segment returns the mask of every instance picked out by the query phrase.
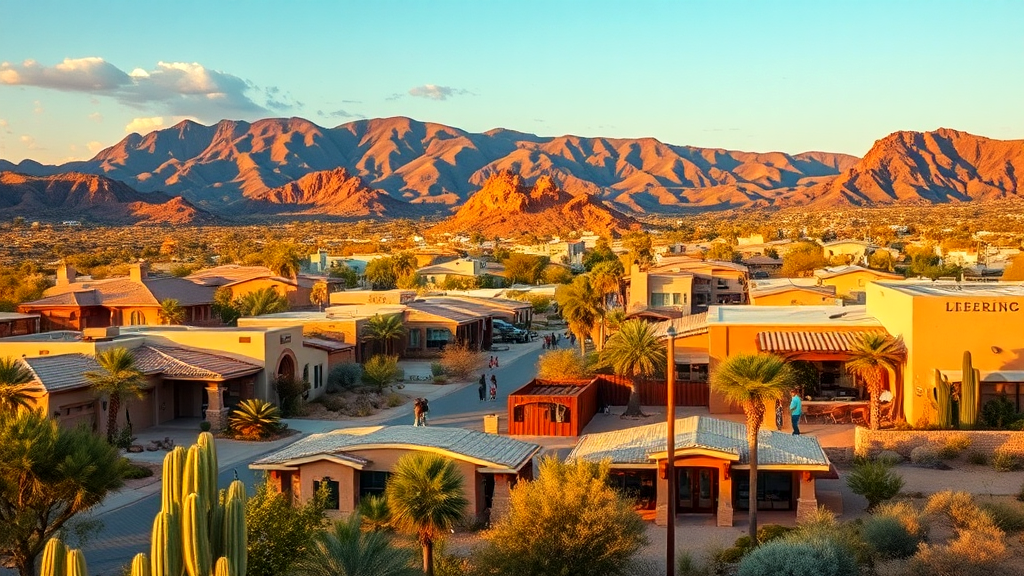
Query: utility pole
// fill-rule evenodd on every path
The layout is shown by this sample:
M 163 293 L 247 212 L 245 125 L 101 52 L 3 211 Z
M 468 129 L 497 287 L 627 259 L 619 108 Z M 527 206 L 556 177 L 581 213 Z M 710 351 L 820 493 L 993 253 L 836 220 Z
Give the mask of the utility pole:
M 667 439 L 666 485 L 667 489 L 666 560 L 666 576 L 675 576 L 675 538 L 676 504 L 678 496 L 676 492 L 676 471 L 674 462 L 675 442 L 675 381 L 676 377 L 674 345 L 674 339 L 677 333 L 671 323 L 667 330 L 667 388 L 666 392 L 667 416 Z

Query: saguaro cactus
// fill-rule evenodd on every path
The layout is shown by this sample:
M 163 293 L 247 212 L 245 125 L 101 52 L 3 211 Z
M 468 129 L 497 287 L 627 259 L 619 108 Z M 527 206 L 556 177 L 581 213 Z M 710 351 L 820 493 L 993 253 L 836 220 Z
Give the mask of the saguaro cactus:
M 131 566 L 131 576 L 151 576 L 150 567 L 150 563 L 145 553 L 138 553 L 133 559 Z
M 959 413 L 960 428 L 972 428 L 976 426 L 977 421 L 978 405 L 980 401 L 980 371 L 973 368 L 972 359 L 970 351 L 965 351 L 963 357 L 962 376 L 960 392 Z
M 245 515 L 245 495 L 244 484 L 236 479 L 228 490 L 228 496 L 225 504 L 223 540 L 224 544 L 224 556 L 231 561 L 230 566 L 232 570 L 231 576 L 245 576 L 247 569 L 247 529 Z
M 937 368 L 935 371 L 935 381 L 932 393 L 932 403 L 937 413 L 937 424 L 940 428 L 945 429 L 950 428 L 952 423 L 951 388 L 949 381 Z
M 180 523 L 180 512 L 177 503 L 173 503 L 170 511 L 160 511 L 154 519 L 150 556 L 151 562 L 151 576 L 182 576 L 182 535 Z
M 67 576 L 88 576 L 87 564 L 83 554 L 79 549 L 70 549 L 67 554 L 67 558 L 66 562 L 67 566 L 66 572 Z
M 234 576 L 231 570 L 232 566 L 230 560 L 225 557 L 220 557 L 216 563 L 214 572 L 214 576 Z
M 166 512 L 171 510 L 171 505 L 176 503 L 180 510 L 182 499 L 183 487 L 181 486 L 186 456 L 185 448 L 177 446 L 166 455 L 163 462 L 162 479 L 162 511 Z
M 185 569 L 190 576 L 208 576 L 211 568 L 211 545 L 208 530 L 207 505 L 200 494 L 192 493 L 186 498 L 182 521 L 183 553 Z
M 40 570 L 40 576 L 65 576 L 68 551 L 64 544 L 57 538 L 52 538 L 47 541 L 43 552 Z

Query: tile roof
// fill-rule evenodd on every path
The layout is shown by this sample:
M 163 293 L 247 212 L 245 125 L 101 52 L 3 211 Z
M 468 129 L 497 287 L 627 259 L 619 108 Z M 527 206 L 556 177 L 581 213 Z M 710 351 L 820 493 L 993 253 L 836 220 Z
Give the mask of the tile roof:
M 171 277 L 148 278 L 140 282 L 134 281 L 127 277 L 118 277 L 105 280 L 77 282 L 55 286 L 46 290 L 44 298 L 24 304 L 29 307 L 48 306 L 159 306 L 161 301 L 168 299 L 177 299 L 182 306 L 212 304 L 215 289 L 204 286 L 183 278 Z
M 87 372 L 101 369 L 94 358 L 84 354 L 63 354 L 65 355 L 46 356 L 20 359 L 35 373 L 37 383 L 41 384 L 46 391 L 51 393 L 85 387 L 89 385 L 84 375 Z
M 138 368 L 145 373 L 161 373 L 165 379 L 225 380 L 255 373 L 262 370 L 262 366 L 198 350 L 176 347 L 152 345 L 145 345 L 132 350 Z
M 816 352 L 823 353 L 850 352 L 865 334 L 884 333 L 884 330 L 875 330 L 867 329 L 850 331 L 825 331 L 821 332 L 807 331 L 776 331 L 758 332 L 757 337 L 758 349 L 762 352 L 782 353 L 799 352 Z
M 287 466 L 291 462 L 319 455 L 333 455 L 345 457 L 358 457 L 358 450 L 365 449 L 387 447 L 435 450 L 449 453 L 454 457 L 476 461 L 489 467 L 519 471 L 539 449 L 538 445 L 513 439 L 509 437 L 459 428 L 446 427 L 382 426 L 365 428 L 342 429 L 322 434 L 316 434 L 298 441 L 251 464 L 250 468 L 268 468 Z
M 412 302 L 407 304 L 407 319 L 410 321 L 429 321 L 433 319 L 428 316 L 437 317 L 456 322 L 461 324 L 471 322 L 482 319 L 487 316 L 481 314 L 473 313 L 463 310 L 456 310 L 440 304 L 433 304 L 422 302 Z
M 652 464 L 651 455 L 666 451 L 666 424 L 662 422 L 623 430 L 584 435 L 570 454 L 568 460 L 583 459 L 594 461 L 610 459 L 613 464 Z M 737 458 L 738 465 L 750 465 L 745 424 L 701 416 L 693 416 L 676 420 L 676 450 L 701 449 L 722 453 L 726 456 Z M 829 461 L 816 439 L 810 436 L 799 436 L 761 429 L 758 439 L 758 466 L 781 466 L 829 468 Z
M 241 281 L 277 276 L 269 268 L 262 266 L 243 266 L 231 264 L 233 265 L 224 265 L 197 271 L 186 277 L 190 281 L 207 286 L 221 286 Z

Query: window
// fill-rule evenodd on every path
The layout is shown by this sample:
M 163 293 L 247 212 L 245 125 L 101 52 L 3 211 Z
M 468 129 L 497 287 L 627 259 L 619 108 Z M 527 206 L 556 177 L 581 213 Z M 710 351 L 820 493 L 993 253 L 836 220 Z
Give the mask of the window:
M 662 306 L 666 306 L 670 305 L 670 295 L 667 293 L 651 293 L 650 301 L 650 305 L 658 307 Z
M 683 302 L 681 296 L 683 296 L 679 293 L 672 293 L 672 304 L 675 305 L 679 305 Z
M 302 380 L 307 383 L 311 382 L 310 381 L 309 376 L 309 364 L 305 364 L 303 370 L 302 376 Z
M 144 313 L 140 311 L 132 311 L 130 317 L 130 325 L 146 325 L 146 319 Z
M 524 407 L 520 405 L 513 407 L 513 421 L 521 423 L 525 421 L 524 414 Z
M 793 474 L 788 472 L 763 472 L 758 475 L 758 510 L 788 510 L 792 508 L 793 488 Z M 740 510 L 749 510 L 749 475 L 741 474 L 734 477 L 736 496 L 735 509 Z
M 548 404 L 549 417 L 552 422 L 563 423 L 570 423 L 570 412 L 567 406 L 555 403 Z
M 328 491 L 328 495 L 326 508 L 332 510 L 340 510 L 339 486 L 338 482 L 330 479 L 329 477 L 325 477 L 322 481 L 314 481 L 313 484 L 314 492 L 318 492 L 324 485 Z
M 426 331 L 426 342 L 427 348 L 443 348 L 451 339 L 452 334 L 450 330 L 446 328 L 437 329 L 429 328 Z
M 408 349 L 418 349 L 422 347 L 421 340 L 421 329 L 410 329 L 408 333 Z
M 360 498 L 370 495 L 383 495 L 390 473 L 379 471 L 359 471 L 359 494 Z

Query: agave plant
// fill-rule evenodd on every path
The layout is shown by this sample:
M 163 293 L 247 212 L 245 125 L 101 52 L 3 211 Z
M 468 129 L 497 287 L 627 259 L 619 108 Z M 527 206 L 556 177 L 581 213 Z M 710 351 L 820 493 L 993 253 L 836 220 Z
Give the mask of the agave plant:
M 229 420 L 230 429 L 236 436 L 247 439 L 266 438 L 280 429 L 280 412 L 277 407 L 266 401 L 258 399 L 243 400 L 233 412 Z

